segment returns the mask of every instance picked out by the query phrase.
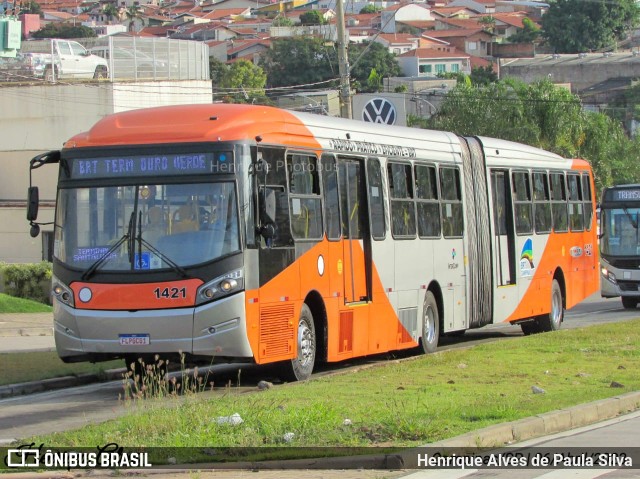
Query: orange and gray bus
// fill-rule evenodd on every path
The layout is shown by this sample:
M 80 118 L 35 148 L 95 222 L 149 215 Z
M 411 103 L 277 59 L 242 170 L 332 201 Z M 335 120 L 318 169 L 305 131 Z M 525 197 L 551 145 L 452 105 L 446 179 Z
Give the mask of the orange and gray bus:
M 586 161 L 566 158 L 526 145 L 485 137 L 460 137 L 451 133 L 382 125 L 250 105 L 218 104 L 162 107 L 124 112 L 105 117 L 89 130 L 68 140 L 61 150 L 44 153 L 31 160 L 31 169 L 57 162 L 59 175 L 54 232 L 53 286 L 55 338 L 59 357 L 68 362 L 185 354 L 189 362 L 243 361 L 261 364 L 278 363 L 283 374 L 293 380 L 307 379 L 316 364 L 417 347 L 428 353 L 434 351 L 440 337 L 495 323 L 520 324 L 525 334 L 559 329 L 565 311 L 599 288 L 592 170 Z M 37 231 L 37 187 L 31 187 L 28 218 Z

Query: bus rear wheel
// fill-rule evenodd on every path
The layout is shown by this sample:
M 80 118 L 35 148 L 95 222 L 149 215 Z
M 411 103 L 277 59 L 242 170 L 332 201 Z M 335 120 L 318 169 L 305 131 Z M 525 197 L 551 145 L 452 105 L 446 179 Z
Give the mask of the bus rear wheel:
M 622 300 L 622 304 L 625 309 L 636 309 L 638 302 L 638 298 L 632 297 L 622 297 L 621 300 Z
M 562 292 L 558 281 L 554 279 L 552 283 L 551 300 L 551 309 L 548 315 L 543 315 L 538 318 L 539 325 L 542 332 L 554 331 L 559 330 L 564 317 L 564 310 Z
M 287 364 L 285 372 L 286 379 L 293 381 L 303 381 L 307 379 L 311 376 L 315 362 L 316 354 L 316 334 L 314 324 L 313 316 L 309 307 L 303 303 L 299 318 L 297 336 L 297 357 L 293 359 Z
M 432 292 L 428 291 L 425 296 L 423 310 L 421 343 L 423 352 L 427 354 L 435 352 L 439 341 L 439 325 L 440 319 L 436 300 Z

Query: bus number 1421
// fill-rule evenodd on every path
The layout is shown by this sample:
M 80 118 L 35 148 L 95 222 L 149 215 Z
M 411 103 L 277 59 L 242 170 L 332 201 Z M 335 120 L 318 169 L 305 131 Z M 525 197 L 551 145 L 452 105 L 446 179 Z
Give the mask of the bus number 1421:
M 174 287 L 172 288 L 158 288 L 154 289 L 154 292 L 156 299 L 166 298 L 169 299 L 177 299 L 186 298 L 186 288 L 178 288 Z

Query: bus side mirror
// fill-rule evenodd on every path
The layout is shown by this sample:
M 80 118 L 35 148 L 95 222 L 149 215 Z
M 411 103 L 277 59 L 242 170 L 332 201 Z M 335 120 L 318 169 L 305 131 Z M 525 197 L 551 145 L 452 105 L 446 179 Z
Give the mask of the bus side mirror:
M 29 187 L 27 200 L 28 200 L 27 210 L 27 214 L 26 219 L 31 222 L 35 221 L 38 215 L 39 201 L 39 192 L 38 187 Z

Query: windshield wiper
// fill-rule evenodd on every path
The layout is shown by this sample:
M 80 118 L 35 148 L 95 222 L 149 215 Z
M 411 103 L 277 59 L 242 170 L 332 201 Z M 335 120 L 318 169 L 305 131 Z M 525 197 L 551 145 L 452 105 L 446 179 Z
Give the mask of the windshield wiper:
M 166 263 L 175 271 L 185 278 L 188 277 L 187 272 L 180 266 L 172 260 L 166 255 L 160 251 L 143 238 L 141 234 L 136 238 L 140 245 L 144 245 L 146 247 L 153 253 L 158 256 Z
M 123 243 L 129 239 L 129 234 L 125 233 L 113 246 L 100 257 L 97 261 L 92 264 L 82 276 L 82 280 L 88 280 L 102 264 L 104 264 L 111 254 L 119 248 Z
M 83 273 L 81 279 L 87 281 L 95 272 L 95 271 L 107 261 L 112 253 L 116 251 L 124 242 L 129 240 L 132 236 L 131 232 L 132 233 L 131 229 L 133 225 L 133 221 L 135 216 L 135 212 L 132 212 L 129 223 L 127 232 L 110 248 Z M 128 244 L 129 248 L 129 255 L 131 258 L 131 246 L 132 245 Z

